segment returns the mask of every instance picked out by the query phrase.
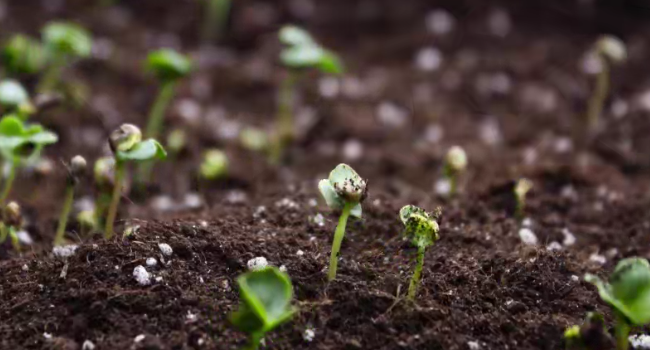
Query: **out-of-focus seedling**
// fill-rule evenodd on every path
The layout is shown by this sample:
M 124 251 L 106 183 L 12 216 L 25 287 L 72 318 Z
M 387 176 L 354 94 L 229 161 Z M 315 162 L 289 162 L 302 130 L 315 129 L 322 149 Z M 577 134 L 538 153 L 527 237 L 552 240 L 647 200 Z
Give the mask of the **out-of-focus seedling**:
M 166 144 L 166 148 L 170 155 L 176 156 L 186 148 L 187 144 L 187 133 L 182 128 L 178 128 L 171 131 L 167 136 Z
M 644 326 L 650 324 L 650 265 L 646 259 L 635 257 L 620 260 L 607 282 L 603 281 L 595 275 L 588 274 L 583 278 L 597 287 L 601 299 L 611 306 L 617 317 L 615 332 L 617 350 L 627 350 L 629 346 L 628 337 L 632 326 Z
M 593 312 L 588 312 L 586 317 L 582 325 L 574 325 L 567 328 L 564 333 L 565 348 L 569 350 L 610 349 L 613 348 L 613 341 L 606 328 L 604 318 L 601 313 Z
M 527 193 L 533 188 L 533 182 L 526 178 L 522 178 L 517 181 L 513 190 L 516 202 L 515 216 L 518 220 L 522 220 L 525 216 L 526 198 Z
M 16 231 L 22 227 L 22 218 L 20 206 L 15 202 L 11 202 L 4 208 L 3 215 L 3 220 L 0 224 L 0 243 L 2 243 L 6 240 L 7 236 L 9 236 L 15 251 L 20 252 L 20 246 L 19 239 Z
M 93 169 L 94 184 L 96 189 L 96 196 L 94 208 L 92 214 L 92 220 L 88 220 L 90 214 L 86 213 L 81 213 L 78 217 L 78 221 L 83 222 L 87 224 L 92 222 L 91 228 L 100 231 L 105 225 L 106 212 L 110 206 L 114 184 L 115 168 L 115 159 L 112 157 L 103 157 L 96 160 Z
M 70 164 L 67 168 L 68 174 L 66 181 L 66 188 L 65 197 L 54 241 L 54 245 L 62 245 L 65 239 L 64 237 L 68 219 L 73 204 L 75 188 L 87 167 L 87 161 L 81 156 L 78 155 L 73 157 Z
M 5 45 L 2 54 L 2 61 L 6 75 L 13 76 L 23 74 L 28 74 L 30 75 L 38 73 L 44 69 L 48 59 L 47 54 L 40 42 L 27 36 L 20 34 L 16 34 L 9 39 Z
M 228 171 L 228 159 L 226 155 L 223 151 L 216 149 L 209 149 L 204 154 L 203 161 L 200 166 L 199 173 L 202 178 L 209 180 L 213 180 L 221 178 L 227 175 Z
M 230 11 L 232 4 L 232 0 L 201 0 L 204 2 L 205 10 L 205 15 L 203 23 L 202 34 L 203 42 L 209 43 L 223 34 L 227 24 Z
M 106 226 L 104 234 L 106 239 L 110 239 L 113 235 L 114 231 L 113 229 L 118 207 L 122 192 L 122 186 L 125 176 L 127 162 L 138 162 L 154 160 L 161 160 L 166 158 L 166 152 L 161 144 L 154 139 L 142 140 L 142 134 L 139 128 L 131 124 L 124 124 L 110 134 L 110 144 L 115 160 L 115 172 L 112 198 L 108 211 L 106 222 Z
M 0 81 L 0 105 L 3 109 L 5 113 L 14 113 L 23 119 L 25 119 L 35 112 L 35 108 L 31 101 L 28 93 L 24 87 L 18 82 L 14 80 L 9 79 Z
M 301 28 L 289 24 L 279 30 L 279 40 L 287 46 L 280 52 L 280 61 L 288 70 L 280 88 L 278 102 L 277 120 L 273 146 L 271 154 L 271 160 L 276 163 L 280 161 L 285 146 L 293 140 L 294 136 L 293 105 L 295 98 L 295 87 L 301 72 L 307 69 L 315 69 L 325 74 L 341 74 L 344 70 L 343 65 L 337 55 L 331 51 L 324 48 L 314 40 L 308 32 Z
M 468 162 L 466 153 L 465 153 L 464 149 L 459 146 L 452 146 L 448 151 L 445 158 L 445 163 L 443 171 L 444 178 L 449 182 L 450 188 L 449 195 L 452 197 L 456 195 L 458 191 L 458 187 L 459 179 L 461 175 L 465 170 Z
M 257 152 L 261 152 L 267 150 L 269 145 L 268 135 L 263 131 L 257 128 L 248 127 L 243 129 L 240 133 L 239 137 L 241 145 L 245 148 L 249 150 Z
M 237 279 L 241 299 L 239 309 L 230 316 L 230 322 L 241 331 L 247 333 L 249 337 L 249 344 L 243 349 L 250 350 L 257 350 L 265 334 L 286 322 L 296 313 L 297 308 L 291 305 L 293 290 L 291 282 L 287 274 L 274 267 L 267 267 L 242 274 Z
M 367 195 L 367 182 L 358 175 L 349 165 L 344 164 L 340 164 L 329 174 L 329 178 L 321 180 L 318 185 L 320 191 L 328 206 L 333 209 L 342 211 L 339 220 L 333 239 L 328 276 L 329 281 L 336 279 L 339 252 L 344 235 L 348 219 L 350 215 L 359 218 L 362 216 L 362 209 L 361 204 L 365 199 Z
M 424 262 L 424 257 L 426 249 L 434 244 L 439 238 L 439 226 L 437 222 L 439 215 L 439 210 L 434 215 L 430 214 L 418 207 L 411 205 L 405 205 L 399 212 L 400 218 L 405 227 L 403 235 L 418 249 L 417 256 L 417 264 L 409 286 L 408 295 L 409 300 L 414 301 L 420 280 Z
M 39 155 L 43 147 L 58 141 L 57 135 L 44 129 L 41 125 L 34 124 L 30 125 L 25 124 L 21 119 L 15 116 L 8 116 L 0 120 L 0 153 L 4 161 L 8 174 L 6 174 L 4 185 L 0 197 L 0 207 L 4 208 L 5 203 L 7 198 L 11 192 L 18 168 L 25 162 L 34 157 Z
M 592 96 L 589 101 L 587 115 L 588 121 L 588 130 L 593 131 L 598 125 L 599 121 L 610 87 L 610 76 L 611 66 L 624 62 L 627 58 L 627 50 L 625 44 L 618 38 L 611 35 L 603 35 L 597 40 L 592 49 L 593 53 L 597 56 L 600 61 L 601 68 L 596 77 L 596 85 Z
M 92 52 L 92 38 L 89 32 L 77 24 L 66 22 L 53 22 L 46 25 L 42 32 L 42 39 L 45 46 L 48 51 L 49 59 L 49 65 L 43 77 L 42 77 L 37 90 L 42 93 L 56 90 L 61 78 L 63 69 L 75 60 L 89 57 Z

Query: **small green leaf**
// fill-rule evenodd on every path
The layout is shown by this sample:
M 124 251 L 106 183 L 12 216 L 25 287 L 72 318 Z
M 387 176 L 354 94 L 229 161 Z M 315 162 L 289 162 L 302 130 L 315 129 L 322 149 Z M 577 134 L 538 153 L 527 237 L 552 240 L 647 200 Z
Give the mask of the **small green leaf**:
M 67 55 L 79 57 L 90 57 L 92 50 L 92 39 L 90 33 L 77 24 L 65 22 L 52 22 L 45 26 L 42 33 L 43 40 L 49 48 L 57 52 Z
M 289 67 L 298 69 L 305 68 L 317 67 L 320 65 L 324 55 L 324 50 L 316 45 L 307 45 L 303 46 L 297 46 L 288 48 L 282 51 L 280 58 L 283 64 Z
M 348 164 L 340 164 L 329 174 L 329 182 L 336 192 L 338 196 L 342 198 L 346 202 L 358 203 L 362 201 L 366 194 L 366 183 Z
M 21 119 L 15 116 L 6 116 L 0 120 L 0 135 L 5 136 L 20 136 L 20 137 L 24 136 L 25 132 L 23 123 Z
M 329 74 L 341 74 L 345 71 L 342 63 L 338 56 L 328 50 L 324 50 L 320 61 L 318 65 L 318 68 L 321 72 Z
M 22 105 L 30 103 L 29 96 L 26 90 L 21 84 L 14 80 L 3 80 L 0 84 L 0 104 L 7 107 L 12 108 L 17 108 Z
M 156 77 L 162 81 L 175 81 L 189 74 L 192 69 L 192 62 L 187 56 L 183 55 L 172 49 L 162 49 L 149 53 L 146 64 L 148 70 L 152 72 Z
M 330 183 L 329 179 L 324 179 L 319 181 L 318 187 L 321 194 L 325 200 L 327 205 L 332 209 L 339 210 L 344 207 L 344 201 L 336 192 Z
M 228 159 L 226 155 L 223 151 L 216 149 L 212 149 L 205 152 L 203 161 L 200 166 L 200 175 L 204 178 L 210 180 L 216 179 L 222 177 L 226 175 L 228 171 Z
M 422 209 L 412 205 L 406 205 L 400 211 L 400 218 L 405 226 L 404 236 L 408 238 L 416 247 L 427 247 L 433 245 L 439 238 L 439 227 L 437 222 L 427 212 Z
M 48 59 L 47 54 L 40 42 L 22 34 L 16 34 L 7 43 L 2 53 L 2 61 L 7 70 L 14 74 L 33 74 L 37 73 L 43 69 Z
M 156 159 L 161 160 L 166 158 L 166 152 L 161 144 L 157 141 L 153 139 L 147 139 L 149 140 L 142 141 L 134 145 L 133 147 L 126 151 L 117 151 L 116 158 L 121 161 L 143 161 Z
M 279 34 L 279 40 L 286 45 L 295 46 L 311 45 L 315 44 L 314 40 L 309 33 L 305 30 L 299 27 L 292 25 L 286 25 L 280 29 Z
M 413 205 L 406 205 L 399 210 L 400 218 L 403 224 L 406 225 L 409 218 L 414 214 L 418 214 L 423 216 L 427 216 L 428 215 L 425 210 Z
M 52 144 L 58 142 L 58 137 L 55 133 L 48 131 L 42 131 L 28 137 L 27 142 L 40 146 Z

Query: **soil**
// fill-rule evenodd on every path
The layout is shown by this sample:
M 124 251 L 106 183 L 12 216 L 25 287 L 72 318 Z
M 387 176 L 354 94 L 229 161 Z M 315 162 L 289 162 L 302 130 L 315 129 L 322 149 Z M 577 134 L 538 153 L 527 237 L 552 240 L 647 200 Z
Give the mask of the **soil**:
M 567 326 L 581 323 L 587 311 L 602 311 L 611 329 L 612 315 L 593 287 L 580 279 L 587 272 L 606 275 L 621 258 L 632 256 L 650 257 L 650 126 L 647 63 L 650 52 L 650 8 L 642 1 L 393 1 L 235 1 L 227 33 L 213 45 L 203 45 L 198 38 L 202 11 L 198 1 L 116 1 L 108 7 L 97 1 L 0 1 L 0 39 L 18 31 L 35 35 L 45 22 L 59 18 L 73 19 L 90 29 L 98 40 L 93 58 L 70 67 L 64 79 L 84 82 L 91 94 L 80 108 L 64 106 L 40 114 L 34 119 L 57 132 L 62 140 L 44 153 L 56 166 L 49 172 L 25 170 L 11 197 L 24 207 L 27 230 L 35 242 L 17 253 L 8 242 L 0 247 L 0 349 L 79 349 L 89 340 L 99 349 L 236 349 L 245 344 L 245 336 L 228 324 L 228 316 L 239 304 L 235 277 L 246 270 L 247 260 L 263 255 L 274 266 L 285 266 L 292 280 L 299 314 L 265 338 L 265 349 L 564 349 L 562 334 Z M 190 135 L 187 149 L 156 167 L 155 178 L 145 193 L 133 191 L 122 200 L 120 227 L 139 225 L 136 235 L 106 241 L 98 236 L 82 236 L 74 222 L 69 225 L 68 239 L 81 245 L 67 261 L 51 256 L 52 242 L 65 186 L 65 171 L 60 162 L 80 153 L 92 161 L 106 152 L 106 133 L 124 121 L 144 125 L 156 84 L 140 67 L 148 50 L 166 45 L 190 52 L 198 63 L 197 71 L 180 86 L 166 128 L 184 128 Z M 303 24 L 319 40 L 342 55 L 348 70 L 334 98 L 322 94 L 323 77 L 307 73 L 300 87 L 298 120 L 304 125 L 281 167 L 271 166 L 264 157 L 239 147 L 231 131 L 249 125 L 269 128 L 273 121 L 276 91 L 284 73 L 276 60 L 279 47 L 274 33 L 284 22 Z M 350 222 L 343 244 L 337 280 L 328 284 L 326 274 L 332 236 L 338 217 L 321 201 L 316 184 L 339 162 L 350 163 L 371 184 L 362 219 Z M 618 34 L 628 45 L 629 61 L 613 69 L 612 92 L 597 135 L 588 139 L 579 137 L 594 79 L 581 72 L 582 56 L 601 33 Z M 415 249 L 399 235 L 403 228 L 396 213 L 405 204 L 442 209 L 440 240 L 428 250 L 416 304 L 403 298 L 414 266 Z M 444 154 L 451 145 L 463 145 L 470 159 L 458 196 L 452 200 L 437 195 L 433 185 L 440 176 Z M 514 213 L 513 183 L 524 175 L 535 183 L 526 205 L 527 223 L 538 239 L 538 245 L 523 245 Z M 210 182 L 195 178 L 204 148 L 222 147 L 230 158 L 228 179 Z M 425 19 L 434 9 L 444 9 L 456 18 L 452 32 L 438 36 L 426 30 Z M 414 57 L 422 47 L 437 47 L 443 60 L 436 71 L 423 72 L 415 68 Z M 158 265 L 146 267 L 156 282 L 140 287 L 133 277 L 133 268 L 154 257 Z M 78 188 L 77 198 L 93 198 L 92 181 L 86 178 Z M 201 206 L 188 206 L 186 196 L 199 195 Z M 162 256 L 160 242 L 173 247 L 172 256 Z M 315 331 L 313 341 L 303 337 L 306 329 Z M 574 244 L 565 240 L 569 231 L 576 239 Z M 37 79 L 23 77 L 30 87 Z M 323 224 L 313 218 L 324 214 Z

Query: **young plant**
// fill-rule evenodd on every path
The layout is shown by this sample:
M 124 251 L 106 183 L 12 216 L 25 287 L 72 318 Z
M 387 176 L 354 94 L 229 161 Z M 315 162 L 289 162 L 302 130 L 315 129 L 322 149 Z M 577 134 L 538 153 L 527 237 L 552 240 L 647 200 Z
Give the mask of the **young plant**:
M 624 62 L 627 58 L 627 50 L 625 44 L 619 39 L 610 35 L 604 35 L 599 38 L 592 49 L 593 53 L 597 56 L 600 61 L 601 67 L 600 71 L 597 73 L 595 89 L 589 101 L 587 114 L 588 120 L 588 129 L 592 131 L 598 126 L 599 120 L 609 91 L 611 66 Z
M 449 195 L 452 197 L 457 194 L 460 175 L 465 171 L 468 162 L 466 153 L 465 153 L 464 149 L 458 146 L 453 146 L 448 151 L 445 158 L 445 164 L 443 170 L 443 175 L 449 183 L 450 188 Z
M 239 330 L 248 334 L 249 338 L 249 345 L 243 349 L 250 350 L 257 350 L 264 335 L 290 319 L 298 309 L 291 305 L 293 290 L 291 282 L 287 274 L 274 267 L 266 267 L 261 269 L 253 270 L 241 275 L 237 278 L 241 302 L 238 310 L 231 314 L 230 320 Z
M 67 168 L 68 174 L 66 181 L 66 186 L 65 197 L 54 241 L 55 246 L 64 244 L 64 239 L 65 231 L 69 215 L 73 204 L 75 188 L 87 167 L 87 161 L 81 156 L 78 155 L 73 157 L 70 164 Z
M 57 135 L 44 129 L 41 125 L 34 124 L 30 125 L 25 124 L 21 119 L 15 116 L 6 116 L 0 122 L 0 153 L 8 170 L 0 197 L 0 208 L 4 208 L 6 200 L 11 192 L 18 168 L 27 161 L 35 156 L 39 155 L 43 148 L 58 141 Z
M 362 217 L 362 209 L 361 204 L 365 199 L 367 195 L 367 182 L 363 179 L 349 166 L 345 164 L 340 164 L 329 174 L 329 178 L 321 180 L 318 185 L 321 194 L 330 208 L 336 210 L 342 210 L 333 240 L 328 275 L 328 280 L 333 281 L 336 277 L 339 253 L 342 241 L 344 237 L 348 218 L 351 215 L 358 218 Z
M 201 0 L 204 2 L 205 10 L 205 14 L 202 31 L 202 37 L 204 42 L 209 43 L 221 35 L 222 35 L 225 29 L 232 4 L 232 0 Z
M 525 215 L 525 202 L 527 193 L 533 188 L 533 184 L 531 180 L 524 178 L 520 178 L 517 182 L 514 188 L 514 194 L 516 202 L 515 216 L 518 220 L 522 220 Z
M 20 34 L 16 34 L 9 39 L 5 45 L 2 54 L 2 62 L 8 76 L 14 76 L 24 74 L 32 75 L 41 72 L 44 68 L 48 59 L 47 54 L 40 42 L 27 36 Z
M 609 349 L 613 348 L 613 340 L 609 335 L 605 326 L 605 321 L 602 314 L 595 312 L 588 312 L 586 317 L 582 325 L 574 325 L 567 328 L 564 333 L 564 340 L 566 350 Z
M 24 87 L 18 82 L 14 80 L 8 79 L 0 81 L 0 105 L 6 113 L 14 113 L 23 119 L 26 119 L 35 112 L 35 108 L 31 101 L 28 93 Z
M 114 222 L 122 192 L 122 186 L 125 176 L 127 162 L 140 162 L 154 160 L 162 160 L 166 158 L 166 152 L 160 143 L 154 139 L 142 140 L 142 134 L 139 128 L 131 124 L 124 124 L 111 133 L 109 141 L 115 160 L 115 174 L 114 179 L 113 192 L 106 222 L 106 226 L 104 234 L 106 239 L 112 238 L 114 231 Z
M 46 25 L 42 32 L 42 39 L 49 55 L 49 66 L 41 80 L 37 89 L 40 93 L 49 92 L 56 90 L 61 78 L 62 73 L 64 68 L 76 59 L 81 59 L 89 57 L 92 52 L 92 38 L 89 32 L 77 24 L 66 22 L 53 22 Z
M 105 225 L 106 212 L 110 206 L 114 186 L 115 166 L 115 159 L 112 157 L 103 157 L 96 160 L 93 169 L 94 184 L 96 191 L 96 195 L 94 208 L 92 212 L 92 220 L 87 212 L 77 218 L 79 222 L 83 222 L 94 229 L 100 231 Z
M 615 329 L 615 334 L 617 350 L 627 350 L 629 346 L 628 337 L 632 326 L 644 326 L 650 324 L 650 265 L 646 259 L 634 257 L 623 259 L 618 263 L 608 281 L 604 282 L 596 276 L 591 274 L 585 275 L 584 280 L 597 286 L 600 298 L 612 307 L 617 318 Z
M 417 264 L 413 275 L 409 285 L 408 296 L 409 300 L 414 301 L 419 283 L 424 262 L 424 257 L 426 249 L 434 244 L 439 238 L 439 226 L 437 221 L 439 214 L 437 213 L 433 215 L 428 213 L 421 208 L 411 205 L 405 205 L 399 212 L 400 218 L 405 227 L 403 235 L 410 240 L 412 244 L 416 246 L 418 250 L 417 255 Z
M 12 245 L 15 251 L 20 252 L 20 245 L 17 233 L 17 230 L 22 227 L 22 218 L 20 206 L 15 202 L 11 202 L 4 208 L 3 215 L 3 220 L 0 224 L 0 243 L 4 242 L 9 235 Z
M 224 177 L 228 172 L 228 159 L 225 153 L 220 150 L 216 149 L 211 149 L 205 152 L 203 162 L 201 163 L 199 173 L 202 178 L 209 180 L 213 180 Z
M 257 152 L 261 152 L 267 150 L 269 145 L 268 135 L 262 130 L 257 128 L 251 127 L 246 127 L 240 132 L 239 139 L 242 146 L 247 149 L 253 151 Z
M 295 86 L 298 81 L 301 72 L 308 69 L 315 69 L 325 74 L 342 74 L 344 69 L 340 60 L 336 54 L 329 50 L 324 48 L 314 40 L 308 32 L 301 28 L 291 25 L 286 25 L 279 32 L 279 40 L 287 46 L 280 52 L 280 61 L 287 69 L 287 73 L 280 87 L 278 102 L 276 133 L 271 155 L 272 162 L 279 162 L 284 148 L 294 139 L 293 103 L 295 98 Z

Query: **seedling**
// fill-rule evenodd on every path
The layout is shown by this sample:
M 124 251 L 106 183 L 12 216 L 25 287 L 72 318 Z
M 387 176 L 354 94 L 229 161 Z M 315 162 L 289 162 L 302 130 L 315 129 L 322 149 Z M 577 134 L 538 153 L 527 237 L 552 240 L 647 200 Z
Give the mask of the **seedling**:
M 4 209 L 3 221 L 0 224 L 0 243 L 3 243 L 6 239 L 8 235 L 14 248 L 18 253 L 20 250 L 20 245 L 18 237 L 16 231 L 22 227 L 22 218 L 20 206 L 15 202 L 10 202 Z
M 181 152 L 186 148 L 187 144 L 187 133 L 182 129 L 178 128 L 171 131 L 167 136 L 166 147 L 169 153 L 175 156 Z
M 122 186 L 125 176 L 127 161 L 140 162 L 154 160 L 162 160 L 166 158 L 166 152 L 161 144 L 154 139 L 142 140 L 142 134 L 139 128 L 131 124 L 124 124 L 111 133 L 109 141 L 115 160 L 115 174 L 114 179 L 113 192 L 106 222 L 106 226 L 104 234 L 106 239 L 111 239 L 114 233 L 113 227 L 122 191 Z
M 598 347 L 596 348 L 610 348 L 613 342 L 606 330 L 604 318 L 601 314 L 594 312 L 588 312 L 586 317 L 582 325 L 574 325 L 567 328 L 564 333 L 565 348 L 568 350 L 587 350 L 591 348 L 592 343 Z
M 439 238 L 439 226 L 437 222 L 439 215 L 439 211 L 435 214 L 430 214 L 418 207 L 411 205 L 405 205 L 399 212 L 400 218 L 405 227 L 403 235 L 410 240 L 412 244 L 416 246 L 418 250 L 417 255 L 417 264 L 409 286 L 408 295 L 409 300 L 414 301 L 420 280 L 424 262 L 424 257 L 426 249 L 434 244 Z
M 70 164 L 67 168 L 68 172 L 66 183 L 66 188 L 65 197 L 54 241 L 54 245 L 62 245 L 64 242 L 65 231 L 69 215 L 73 204 L 75 188 L 87 167 L 87 161 L 82 157 L 78 155 L 73 157 Z
M 458 146 L 452 146 L 448 151 L 445 158 L 445 163 L 443 171 L 443 175 L 449 183 L 450 187 L 450 196 L 454 196 L 457 194 L 458 188 L 459 179 L 461 175 L 465 170 L 468 162 L 466 153 L 465 153 L 464 149 Z
M 49 66 L 46 71 L 39 84 L 38 91 L 42 93 L 56 90 L 58 84 L 59 84 L 63 69 L 69 64 L 77 59 L 87 58 L 91 55 L 92 49 L 92 38 L 89 32 L 77 24 L 66 22 L 52 22 L 45 26 L 42 32 L 42 39 L 44 44 L 48 51 L 49 57 Z
M 228 171 L 228 160 L 226 154 L 220 150 L 216 149 L 211 149 L 206 151 L 204 155 L 203 161 L 200 166 L 200 170 L 199 172 L 201 177 L 208 180 L 213 180 L 224 177 Z
M 8 79 L 6 80 L 0 81 L 0 104 L 6 112 L 14 113 L 23 119 L 27 119 L 27 117 L 35 112 L 35 106 L 31 103 L 29 95 L 25 88 L 17 81 Z
M 201 0 L 204 1 L 205 10 L 205 14 L 202 32 L 203 30 L 202 37 L 204 42 L 208 43 L 213 41 L 217 37 L 223 34 L 227 23 L 229 14 L 232 4 L 232 0 Z
M 525 215 L 525 202 L 527 193 L 533 188 L 533 184 L 531 180 L 524 178 L 520 178 L 517 182 L 514 188 L 514 194 L 516 202 L 515 216 L 518 220 L 522 220 Z
M 110 205 L 114 186 L 115 166 L 115 159 L 112 157 L 103 157 L 96 160 L 93 169 L 94 183 L 97 191 L 94 208 L 92 215 L 92 227 L 97 230 L 101 230 L 105 225 L 105 215 Z M 84 213 L 82 216 L 80 212 L 79 222 L 84 222 L 87 224 L 90 222 L 88 213 Z
M 8 174 L 5 179 L 4 187 L 0 195 L 0 208 L 4 208 L 6 200 L 12 189 L 16 174 L 19 167 L 30 159 L 39 155 L 43 148 L 47 145 L 55 143 L 58 141 L 57 135 L 44 129 L 41 125 L 34 124 L 30 125 L 24 124 L 22 120 L 15 116 L 6 116 L 0 122 L 0 153 L 8 169 Z
M 597 286 L 600 298 L 612 307 L 617 317 L 617 322 L 615 328 L 615 334 L 617 350 L 627 350 L 629 346 L 628 337 L 632 326 L 642 326 L 650 324 L 650 264 L 643 258 L 634 257 L 623 259 L 618 263 L 608 281 L 604 282 L 596 276 L 591 274 L 585 275 L 584 280 Z
M 261 269 L 250 271 L 237 277 L 241 302 L 238 310 L 231 314 L 230 320 L 239 330 L 248 334 L 250 343 L 243 349 L 250 350 L 257 350 L 265 334 L 286 322 L 296 313 L 297 308 L 291 305 L 293 290 L 290 279 L 287 274 L 274 267 L 266 267 Z
M 21 34 L 17 34 L 10 38 L 6 44 L 2 53 L 2 63 L 6 70 L 5 74 L 12 76 L 23 74 L 36 74 L 43 70 L 47 62 L 47 54 L 40 42 L 27 36 Z
M 337 269 L 339 252 L 344 235 L 349 215 L 359 218 L 362 216 L 362 209 L 361 204 L 365 199 L 367 195 L 367 182 L 363 179 L 349 166 L 345 164 L 340 164 L 329 174 L 329 178 L 321 180 L 318 185 L 320 191 L 328 206 L 332 209 L 342 211 L 336 228 L 332 245 L 328 275 L 328 281 L 335 280 Z
M 280 60 L 287 69 L 287 73 L 281 85 L 279 93 L 276 132 L 271 158 L 274 163 L 279 162 L 285 146 L 292 141 L 294 137 L 293 106 L 295 95 L 295 86 L 299 79 L 301 72 L 308 69 L 315 69 L 325 74 L 341 74 L 344 69 L 339 57 L 331 51 L 320 46 L 311 36 L 308 32 L 301 28 L 291 25 L 286 25 L 279 32 L 279 40 L 287 46 L 280 52 Z
M 264 131 L 257 128 L 247 127 L 242 130 L 239 136 L 241 145 L 245 148 L 249 150 L 258 152 L 266 150 L 268 148 L 269 144 L 268 136 Z
M 588 128 L 593 131 L 597 127 L 603 107 L 608 95 L 610 86 L 610 76 L 611 66 L 623 63 L 627 58 L 627 50 L 625 44 L 619 39 L 611 35 L 604 35 L 597 40 L 592 49 L 594 54 L 597 56 L 601 64 L 601 68 L 597 75 L 595 89 L 588 105 Z

